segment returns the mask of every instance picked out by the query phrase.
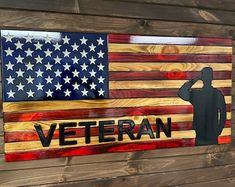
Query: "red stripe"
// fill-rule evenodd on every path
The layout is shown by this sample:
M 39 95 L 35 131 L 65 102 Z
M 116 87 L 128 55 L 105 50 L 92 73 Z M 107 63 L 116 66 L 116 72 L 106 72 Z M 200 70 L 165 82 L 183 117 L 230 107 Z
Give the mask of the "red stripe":
M 80 119 L 89 118 L 92 120 L 91 118 L 106 118 L 128 116 L 134 116 L 153 115 L 176 114 L 181 114 L 192 113 L 194 107 L 190 106 L 152 106 L 150 107 L 138 107 L 122 108 L 118 108 L 96 109 L 91 109 L 71 110 L 49 111 L 34 112 L 20 113 L 4 113 L 4 121 L 7 122 L 15 122 L 34 121 L 55 120 L 59 120 Z M 227 106 L 226 104 L 227 110 L 228 111 L 232 110 L 231 109 L 231 105 L 229 103 Z
M 170 37 L 163 37 L 153 36 L 149 36 L 147 37 L 151 37 L 156 41 L 155 39 L 160 38 L 158 39 L 162 39 L 158 41 L 160 42 L 155 42 L 155 44 L 169 44 L 169 42 L 176 44 L 187 45 L 214 45 L 231 46 L 232 44 L 232 39 L 230 38 L 214 38 L 202 37 L 198 38 L 194 37 L 177 37 L 177 40 L 174 40 L 169 39 Z M 117 34 L 110 34 L 108 35 L 109 39 L 108 38 L 109 43 L 144 43 L 144 41 L 142 42 L 138 42 L 135 40 L 133 40 L 133 37 L 138 37 L 137 35 L 133 35 Z M 192 39 L 190 43 L 189 40 L 184 40 L 186 39 Z M 182 41 L 186 41 L 185 43 Z M 173 38 L 171 39 L 176 39 L 174 38 L 172 37 Z M 140 38 L 142 37 L 140 36 L 139 36 Z M 165 42 L 164 40 L 165 38 Z
M 5 143 L 13 142 L 30 141 L 39 141 L 38 134 L 34 131 L 16 131 L 14 132 L 5 132 L 4 137 Z M 179 123 L 172 123 L 172 131 L 191 130 L 192 130 L 192 123 L 190 122 L 181 122 Z M 71 138 L 84 137 L 85 135 L 85 129 L 83 128 L 74 128 L 71 130 L 76 131 L 76 134 L 72 136 L 67 136 Z M 98 127 L 92 127 L 90 133 L 91 131 L 91 136 L 98 136 L 99 134 L 99 132 Z M 58 139 L 59 137 L 59 131 L 57 130 L 54 132 L 53 139 Z M 116 126 L 111 126 L 109 127 L 114 129 L 114 133 L 112 134 L 118 134 L 118 127 Z M 226 122 L 225 127 L 227 128 L 231 127 L 231 121 L 229 120 L 227 121 Z M 133 130 L 133 133 L 138 133 L 139 127 L 137 124 Z M 156 132 L 156 125 L 152 124 L 151 126 L 154 132 Z M 48 133 L 48 130 L 45 130 L 43 131 L 45 135 L 46 137 Z
M 178 89 L 170 89 L 162 90 L 164 89 L 159 90 L 155 89 L 157 90 L 151 89 L 153 90 L 147 89 L 146 90 L 142 90 L 138 92 L 137 90 L 110 90 L 109 93 L 109 98 L 144 98 L 142 97 L 148 98 L 152 98 L 157 97 L 161 98 L 166 97 L 177 97 L 177 95 Z M 231 95 L 231 89 L 229 88 L 220 88 L 220 89 L 224 95 Z
M 199 55 L 191 54 L 137 54 L 119 53 L 109 53 L 108 57 L 110 62 L 158 62 L 186 62 L 197 63 L 201 62 L 212 63 L 231 63 L 232 61 L 232 55 L 226 55 L 220 54 L 222 55 L 216 54 Z
M 17 161 L 41 159 L 50 158 L 60 157 L 89 155 L 94 154 L 109 153 L 122 152 L 144 150 L 151 150 L 155 149 L 164 148 L 183 147 L 194 146 L 194 139 L 185 139 L 179 140 L 175 139 L 177 140 L 163 140 L 158 141 L 158 140 L 150 142 L 138 142 L 134 143 L 112 144 L 106 144 L 100 145 L 88 146 L 73 148 L 66 148 L 56 149 L 42 150 L 26 152 L 10 153 L 6 153 L 5 156 L 5 160 L 10 162 L 11 161 Z M 230 136 L 226 136 L 224 137 L 219 137 L 219 143 L 221 144 L 228 143 L 232 140 Z
M 155 71 L 153 72 L 109 72 L 109 81 L 126 80 L 187 80 L 198 76 L 202 73 L 200 72 L 195 71 L 193 72 L 161 72 Z M 231 79 L 231 71 L 219 71 L 217 72 L 213 72 L 213 79 L 216 80 L 227 79 Z

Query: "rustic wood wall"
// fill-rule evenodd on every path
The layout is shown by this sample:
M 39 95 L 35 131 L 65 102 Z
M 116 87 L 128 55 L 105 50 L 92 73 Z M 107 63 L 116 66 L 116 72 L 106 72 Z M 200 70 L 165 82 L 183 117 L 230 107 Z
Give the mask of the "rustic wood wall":
M 232 121 L 233 142 L 229 145 L 209 146 L 186 148 L 166 149 L 150 151 L 95 155 L 79 157 L 73 157 L 9 163 L 4 162 L 3 147 L 3 128 L 1 119 L 0 136 L 0 186 L 44 185 L 47 186 L 53 185 L 64 186 L 126 186 L 172 186 L 176 185 L 185 186 L 197 186 L 201 185 L 212 186 L 235 186 L 235 118 L 233 110 Z M 235 36 L 235 0 L 229 0 L 138 0 L 50 0 L 0 0 L 0 29 L 16 29 L 62 31 L 80 31 L 99 32 L 145 34 L 171 36 L 205 36 L 220 37 Z M 235 92 L 235 89 L 233 89 L 233 96 Z M 235 108 L 233 101 L 233 109 Z

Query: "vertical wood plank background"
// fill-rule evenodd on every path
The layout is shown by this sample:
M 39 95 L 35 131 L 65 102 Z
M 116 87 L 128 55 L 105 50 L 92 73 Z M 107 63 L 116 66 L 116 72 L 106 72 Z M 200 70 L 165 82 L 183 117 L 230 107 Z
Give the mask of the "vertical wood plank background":
M 111 186 L 173 186 L 177 185 L 184 186 L 235 186 L 235 129 L 234 102 L 232 102 L 232 134 L 233 140 L 230 145 L 226 145 L 195 147 L 121 153 L 51 159 L 32 161 L 5 163 L 4 158 L 3 151 L 3 129 L 2 112 L 0 123 L 0 186 L 62 186 L 66 187 L 71 186 L 83 186 L 81 187 L 100 186 L 104 187 Z M 75 31 L 96 32 L 123 33 L 166 36 L 188 36 L 233 37 L 235 40 L 235 0 L 177 0 L 173 1 L 167 0 L 74 0 L 55 0 L 51 1 L 45 0 L 0 0 L 0 29 L 19 29 L 34 30 L 57 31 Z M 233 85 L 232 94 L 234 97 L 235 87 L 235 76 L 233 72 Z

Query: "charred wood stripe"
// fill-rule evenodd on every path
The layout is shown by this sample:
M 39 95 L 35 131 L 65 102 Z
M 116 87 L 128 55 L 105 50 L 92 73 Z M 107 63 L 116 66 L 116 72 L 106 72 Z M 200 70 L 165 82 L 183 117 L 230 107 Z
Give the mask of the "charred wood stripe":
M 174 114 L 181 114 L 192 113 L 194 107 L 190 106 L 147 106 L 145 107 L 138 107 L 118 108 L 96 109 L 69 110 L 53 111 L 40 111 L 36 112 L 14 113 L 5 113 L 4 116 L 4 120 L 6 123 L 9 122 L 15 122 L 34 121 L 57 120 L 69 119 L 94 118 L 102 118 L 107 116 L 112 117 L 130 116 L 135 115 L 133 116 L 151 115 Z M 231 106 L 232 105 L 228 104 L 226 105 L 227 111 L 231 111 Z
M 196 145 L 194 143 L 194 138 L 189 138 L 187 139 L 164 140 L 160 141 L 144 142 L 116 144 L 107 144 L 90 146 L 74 148 L 53 149 L 47 150 L 28 151 L 15 153 L 6 153 L 5 156 L 5 160 L 10 162 L 11 161 L 33 160 L 38 159 L 61 157 L 87 155 L 105 153 L 125 152 L 127 151 L 150 150 L 162 148 L 185 147 L 192 146 Z M 231 136 L 220 136 L 219 139 L 219 144 L 229 143 L 231 140 Z
M 126 90 L 133 89 L 139 90 L 141 91 L 143 89 L 153 89 L 172 88 L 179 88 L 187 81 L 183 80 L 135 80 L 133 81 L 109 81 L 109 89 L 111 90 L 122 89 Z M 231 79 L 227 79 L 223 80 L 214 80 L 212 81 L 212 85 L 217 88 L 226 87 L 230 87 L 232 86 L 232 82 Z M 198 81 L 193 86 L 193 88 L 201 88 L 203 85 L 203 83 Z
M 188 80 L 198 76 L 202 73 L 198 71 L 186 72 L 162 72 L 124 72 L 120 71 L 122 72 L 109 72 L 109 81 L 128 80 Z M 231 79 L 231 74 L 233 74 L 229 71 L 215 71 L 213 74 L 213 79 L 215 80 Z
M 118 53 L 109 53 L 108 56 L 110 62 L 149 62 L 153 61 L 160 62 L 196 62 L 216 63 L 231 62 L 232 60 L 232 55 L 228 54 L 205 54 L 207 55 L 201 54 L 144 54 Z
M 132 35 L 118 34 L 110 34 L 108 35 L 109 39 L 109 42 L 112 43 L 127 43 L 144 44 L 149 41 L 149 43 L 154 44 L 166 44 L 185 45 L 203 45 L 208 46 L 206 45 L 231 46 L 232 44 L 232 40 L 229 38 L 214 38 L 200 37 L 202 38 L 194 37 L 168 37 L 148 36 Z
M 169 97 L 177 97 L 178 89 L 145 89 L 141 90 L 141 92 L 135 89 L 130 89 L 126 90 L 110 90 L 109 95 L 110 98 L 143 98 L 141 97 L 149 98 L 156 97 L 160 98 Z M 221 90 L 223 94 L 225 96 L 230 96 L 231 94 L 231 88 L 219 88 L 220 92 Z
M 4 139 L 5 143 L 15 142 L 26 141 L 39 141 L 39 138 L 37 132 L 33 131 L 17 131 L 13 132 L 5 132 Z M 171 125 L 172 131 L 188 130 L 192 130 L 192 122 L 179 122 L 177 123 L 172 123 L 172 127 Z M 72 135 L 66 137 L 70 138 L 83 137 L 85 136 L 85 129 L 83 128 L 74 128 L 71 130 L 76 131 L 76 135 Z M 98 136 L 98 127 L 92 127 L 90 133 L 91 136 Z M 59 130 L 55 130 L 54 134 L 52 138 L 54 139 L 58 139 L 59 137 Z M 114 133 L 112 134 L 118 134 L 118 127 L 114 125 L 109 127 L 114 129 Z M 229 120 L 227 120 L 225 126 L 225 128 L 230 128 L 231 126 L 231 121 Z M 135 126 L 133 130 L 133 133 L 137 133 L 139 129 L 139 124 Z M 155 124 L 151 124 L 151 127 L 153 131 L 156 131 L 156 126 Z M 45 134 L 48 134 L 48 130 L 43 130 L 44 135 Z M 125 124 L 124 127 L 126 126 Z

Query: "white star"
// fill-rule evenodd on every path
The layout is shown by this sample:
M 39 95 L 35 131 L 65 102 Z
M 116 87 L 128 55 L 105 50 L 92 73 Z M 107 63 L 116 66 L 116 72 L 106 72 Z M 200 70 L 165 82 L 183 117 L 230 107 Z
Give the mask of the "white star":
M 98 43 L 98 45 L 103 45 L 104 40 L 100 37 L 97 41 Z
M 55 73 L 55 77 L 60 77 L 62 73 L 58 68 L 54 73 Z
M 53 92 L 49 89 L 49 90 L 45 92 L 47 95 L 47 97 L 52 97 Z
M 98 58 L 105 58 L 103 57 L 104 55 L 104 53 L 100 50 L 98 54 L 97 52 L 98 56 Z
M 6 56 L 12 56 L 12 54 L 14 50 L 11 50 L 9 46 L 7 50 L 5 50 L 6 54 Z
M 42 77 L 43 71 L 41 71 L 40 69 L 37 71 L 34 72 L 37 74 L 37 77 Z
M 81 72 L 77 71 L 77 69 L 76 69 L 71 73 L 73 73 L 73 77 L 79 77 L 79 73 Z
M 82 91 L 82 96 L 87 96 L 88 91 L 84 88 L 83 92 L 82 90 L 81 93 Z
M 70 40 L 67 36 L 66 34 L 64 38 L 62 38 L 64 44 L 67 44 L 65 43 L 69 44 L 69 40 Z
M 64 51 L 63 52 L 65 58 L 66 56 L 69 57 L 69 55 L 71 52 L 70 53 L 67 49 Z
M 25 51 L 26 55 L 27 56 L 32 56 L 33 51 L 29 48 Z
M 64 66 L 63 64 L 64 68 L 64 70 L 69 70 L 71 65 L 70 66 L 67 62 Z
M 35 92 L 34 92 L 30 89 L 28 93 L 27 91 L 28 97 L 33 97 L 33 96 Z
M 97 67 L 99 68 L 99 71 L 103 71 L 104 69 L 104 65 L 100 63 Z
M 54 57 L 55 63 L 56 65 L 58 63 L 59 65 L 62 58 L 59 58 L 58 55 L 55 59 Z
M 97 46 L 93 45 L 93 43 L 89 46 L 90 50 L 90 51 L 94 51 L 95 53 L 95 49 L 96 47 Z
M 29 35 L 29 34 L 23 38 L 27 39 L 26 40 L 26 44 L 27 42 L 31 43 L 32 42 L 31 39 L 32 41 L 32 36 Z
M 7 91 L 8 97 L 8 98 L 12 98 L 10 97 L 14 98 L 15 91 L 14 93 L 11 89 L 8 93 Z
M 95 64 L 96 59 L 92 56 L 93 57 L 89 59 L 90 63 L 91 64 Z
M 58 42 L 52 46 L 56 47 L 55 48 L 55 50 L 60 50 L 61 45 L 59 44 L 58 43 Z
M 12 40 L 13 36 L 9 34 L 11 33 L 8 32 L 8 34 L 4 36 L 6 38 L 6 42 L 9 42 L 7 41 L 12 42 Z
M 44 45 L 40 44 L 39 40 L 36 44 L 34 44 L 36 48 L 35 50 L 42 50 L 42 46 Z
M 79 44 L 78 46 L 75 42 L 73 45 L 71 45 L 73 49 L 73 51 L 78 51 Z
M 83 38 L 81 40 L 80 38 L 81 44 L 85 44 L 86 45 L 87 40 L 83 35 Z
M 64 79 L 65 83 L 70 83 L 71 77 L 70 79 L 67 75 Z
M 27 70 L 33 70 L 33 66 L 35 66 L 29 62 L 30 63 L 24 65 L 27 67 Z
M 17 72 L 16 70 L 17 77 L 23 77 L 24 71 L 21 70 L 21 67 Z
M 39 55 L 35 58 L 36 62 L 37 63 L 42 63 L 43 57 L 42 59 Z
M 82 79 L 81 77 L 82 83 L 87 83 L 88 78 L 85 77 L 85 75 Z
M 76 57 L 72 58 L 74 64 L 78 64 L 79 59 L 75 56 Z
M 93 81 L 92 84 L 88 85 L 92 88 L 90 89 L 93 89 L 95 90 L 96 85 Z
M 19 92 L 21 90 L 24 91 L 24 85 L 20 83 L 21 84 L 16 85 L 18 89 Z
M 23 59 L 25 59 L 20 56 L 22 55 L 17 55 L 19 56 L 15 58 L 17 61 L 17 63 L 23 63 Z
M 92 68 L 92 71 L 89 72 L 91 77 L 95 77 L 96 73 Z
M 13 68 L 14 64 L 10 64 L 12 63 L 10 62 L 7 64 L 4 65 L 7 67 L 7 70 L 11 70 L 9 69 L 13 70 Z
M 68 96 L 69 97 L 71 93 L 72 92 L 67 89 L 68 90 L 64 91 L 65 97 Z
M 49 37 L 48 33 L 45 38 L 45 43 L 51 43 L 51 37 Z
M 16 49 L 22 49 L 23 43 L 22 44 L 19 40 L 17 41 L 19 42 L 15 43 Z
M 74 88 L 74 90 L 79 90 L 79 86 L 81 86 L 76 82 L 72 85 Z
M 44 84 L 43 86 L 40 82 L 37 86 L 36 84 L 37 90 L 42 90 L 43 91 Z
M 87 66 L 84 62 L 81 66 L 82 70 L 87 70 L 88 64 Z
M 99 83 L 104 83 L 104 79 L 105 80 L 101 75 L 98 79 Z
M 58 82 L 55 86 L 56 88 L 56 90 L 61 90 L 62 85 Z
M 47 71 L 48 70 L 53 70 L 51 69 L 53 65 L 52 66 L 49 62 L 45 65 Z
M 13 81 L 14 81 L 14 77 L 13 79 L 11 75 L 7 78 L 5 79 L 9 82 L 6 84 L 14 84 Z
M 45 79 L 47 84 L 51 83 L 52 85 L 52 81 L 53 79 L 49 76 L 46 78 Z
M 99 91 L 98 89 L 99 96 L 104 95 L 104 92 L 102 88 L 101 87 Z
M 44 52 L 46 56 L 47 58 L 47 56 L 51 57 L 52 51 L 51 51 L 48 49 L 45 51 Z
M 31 84 L 29 83 L 33 84 L 34 77 L 33 79 L 30 75 L 29 77 L 25 79 L 28 81 L 27 84 Z
M 80 57 L 84 58 L 83 57 L 87 58 L 87 53 L 84 49 L 82 52 L 80 52 L 82 56 Z

